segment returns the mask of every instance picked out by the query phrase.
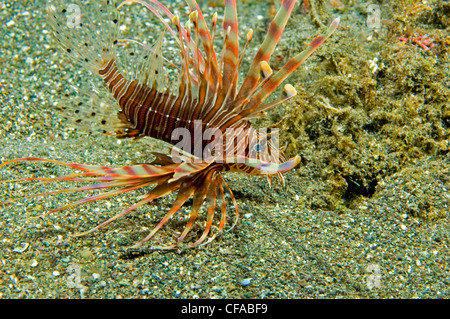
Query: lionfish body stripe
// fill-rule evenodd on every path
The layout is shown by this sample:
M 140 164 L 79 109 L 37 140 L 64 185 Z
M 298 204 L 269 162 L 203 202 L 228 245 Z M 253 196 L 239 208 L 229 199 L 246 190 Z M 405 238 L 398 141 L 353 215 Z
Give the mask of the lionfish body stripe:
M 273 144 L 267 131 L 255 129 L 249 120 L 264 116 L 266 111 L 293 97 L 296 93 L 292 86 L 285 85 L 283 94 L 272 102 L 263 104 L 264 100 L 309 56 L 336 30 L 340 19 L 334 20 L 326 32 L 313 40 L 305 50 L 292 58 L 274 74 L 268 64 L 293 9 L 296 0 L 284 0 L 270 25 L 266 36 L 252 61 L 240 87 L 238 88 L 241 62 L 254 31 L 249 31 L 243 52 L 239 52 L 238 18 L 235 0 L 225 0 L 222 29 L 224 40 L 221 54 L 217 54 L 213 46 L 218 16 L 213 16 L 212 28 L 208 28 L 203 14 L 195 0 L 185 0 L 191 12 L 185 25 L 161 3 L 155 0 L 126 0 L 117 7 L 115 1 L 107 1 L 104 5 L 84 4 L 79 0 L 74 0 L 80 16 L 68 16 L 72 11 L 61 1 L 52 1 L 49 7 L 49 20 L 59 41 L 73 61 L 84 66 L 101 77 L 121 110 L 116 114 L 121 124 L 113 134 L 118 138 L 138 138 L 146 136 L 161 140 L 172 145 L 171 155 L 153 152 L 155 159 L 150 163 L 117 168 L 62 162 L 31 157 L 3 162 L 0 166 L 26 161 L 43 161 L 65 166 L 80 171 L 70 175 L 46 178 L 25 178 L 0 182 L 34 181 L 47 182 L 57 181 L 98 182 L 92 185 L 26 196 L 32 197 L 99 189 L 115 189 L 85 198 L 45 213 L 47 214 L 153 185 L 152 189 L 139 201 L 108 220 L 81 235 L 85 235 L 158 198 L 177 191 L 177 196 L 172 206 L 159 223 L 135 248 L 150 240 L 181 208 L 189 198 L 193 200 L 187 223 L 176 242 L 162 248 L 174 248 L 186 239 L 204 206 L 206 211 L 205 229 L 192 246 L 208 243 L 223 230 L 227 219 L 227 192 L 233 204 L 236 219 L 231 228 L 236 224 L 238 213 L 237 203 L 221 172 L 228 171 L 267 176 L 278 175 L 284 184 L 282 174 L 299 164 L 299 156 L 288 159 Z M 171 61 L 163 56 L 163 35 L 150 47 L 135 40 L 118 38 L 120 23 L 118 9 L 131 4 L 141 4 L 160 20 L 180 50 L 180 61 Z M 136 44 L 146 51 L 134 79 L 119 68 L 116 55 L 122 46 Z M 212 234 L 216 211 L 220 212 L 216 232 Z M 180 138 L 175 132 L 186 132 L 188 137 L 181 143 Z M 166 71 L 178 71 L 177 83 Z M 95 7 L 93 16 L 87 9 L 90 5 Z M 15 197 L 2 202 L 6 204 L 13 202 Z

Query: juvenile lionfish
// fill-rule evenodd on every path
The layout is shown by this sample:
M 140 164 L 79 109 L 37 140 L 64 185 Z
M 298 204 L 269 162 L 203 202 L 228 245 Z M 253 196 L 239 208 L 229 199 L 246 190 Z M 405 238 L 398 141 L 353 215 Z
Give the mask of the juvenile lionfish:
M 155 0 L 126 0 L 117 7 L 113 0 L 99 6 L 94 2 L 83 5 L 79 0 L 74 4 L 52 1 L 49 7 L 49 19 L 57 38 L 72 60 L 84 66 L 101 77 L 120 108 L 117 114 L 121 124 L 114 133 L 117 138 L 139 138 L 145 136 L 161 140 L 172 145 L 171 154 L 153 152 L 155 159 L 150 163 L 117 168 L 70 163 L 32 157 L 15 159 L 0 164 L 2 166 L 23 161 L 43 161 L 77 169 L 77 173 L 58 177 L 17 179 L 3 182 L 33 181 L 48 182 L 58 181 L 95 182 L 86 186 L 29 195 L 33 197 L 64 193 L 108 189 L 112 190 L 85 198 L 46 212 L 42 216 L 76 206 L 150 186 L 155 186 L 136 203 L 90 230 L 78 235 L 85 235 L 154 200 L 173 192 L 178 191 L 172 207 L 148 235 L 133 247 L 138 247 L 150 240 L 192 196 L 193 200 L 186 226 L 174 243 L 159 248 L 174 248 L 186 239 L 204 205 L 206 213 L 204 231 L 196 241 L 189 243 L 191 247 L 211 242 L 223 230 L 227 220 L 227 192 L 234 207 L 236 218 L 231 228 L 236 224 L 238 213 L 237 203 L 221 172 L 228 171 L 267 176 L 278 175 L 284 184 L 282 173 L 291 169 L 299 163 L 299 156 L 288 159 L 271 142 L 268 131 L 254 129 L 250 120 L 264 116 L 266 111 L 293 97 L 297 91 L 287 83 L 280 97 L 268 103 L 262 102 L 336 30 L 340 19 L 334 20 L 326 32 L 313 40 L 304 51 L 294 56 L 276 72 L 272 72 L 268 62 L 278 42 L 295 4 L 296 0 L 284 0 L 270 25 L 264 40 L 252 61 L 245 77 L 238 88 L 241 63 L 254 31 L 249 30 L 243 52 L 239 54 L 239 44 L 236 0 L 225 0 L 222 53 L 218 55 L 213 46 L 217 22 L 217 14 L 213 15 L 211 30 L 195 0 L 186 0 L 190 12 L 188 22 L 184 25 L 166 6 Z M 179 66 L 162 55 L 163 34 L 151 47 L 135 40 L 119 39 L 119 7 L 139 3 L 158 17 L 181 51 Z M 130 79 L 117 67 L 116 58 L 121 45 L 133 43 L 145 49 L 146 54 L 135 80 Z M 177 79 L 171 78 L 167 85 L 168 71 L 178 70 Z M 94 6 L 94 16 L 90 16 L 86 9 L 88 5 Z M 220 211 L 220 218 L 214 219 L 216 210 Z M 210 234 L 213 223 L 217 231 Z M 15 198 L 2 202 L 6 204 L 13 202 Z

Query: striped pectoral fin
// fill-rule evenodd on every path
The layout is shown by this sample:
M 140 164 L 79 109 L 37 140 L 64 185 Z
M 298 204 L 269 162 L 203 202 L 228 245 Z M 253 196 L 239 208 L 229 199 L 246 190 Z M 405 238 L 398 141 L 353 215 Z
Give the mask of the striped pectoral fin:
M 130 212 L 148 203 L 157 198 L 164 196 L 173 191 L 179 186 L 177 185 L 170 185 L 166 183 L 166 180 L 160 180 L 157 186 L 148 193 L 142 200 L 135 204 L 123 210 L 123 211 L 102 223 L 91 229 L 85 232 L 74 235 L 77 236 L 84 236 L 97 230 L 98 229 L 107 225 L 113 221 Z M 145 184 L 145 183 L 140 186 L 143 187 L 149 185 L 149 183 Z M 124 189 L 128 192 L 130 190 Z
M 133 180 L 135 179 L 140 180 L 167 175 L 173 173 L 177 166 L 176 164 L 161 166 L 157 165 L 145 164 L 139 164 L 131 166 L 128 165 L 117 168 L 105 167 L 97 166 L 95 170 L 91 169 L 90 173 L 94 175 L 107 175 L 117 180 L 124 179 Z
M 199 163 L 185 162 L 187 163 L 182 163 L 178 165 L 176 169 L 174 170 L 174 174 L 172 178 L 168 181 L 171 182 L 176 181 L 183 177 L 196 173 L 203 170 L 208 167 L 212 163 L 204 162 Z
M 214 170 L 210 170 L 210 171 L 202 175 L 191 181 L 192 184 L 196 184 L 196 188 L 194 193 L 192 206 L 188 221 L 185 228 L 180 236 L 177 240 L 178 243 L 182 242 L 185 238 L 193 226 L 196 220 L 202 206 L 208 194 L 212 196 L 211 192 L 214 192 L 214 186 L 212 182 L 215 172 Z M 210 211 L 208 208 L 208 218 Z M 214 214 L 214 211 L 211 213 Z M 192 245 L 195 246 L 195 243 Z
M 32 161 L 40 161 L 64 166 L 83 171 L 79 176 L 109 176 L 116 179 L 125 178 L 131 179 L 135 178 L 139 179 L 159 176 L 173 173 L 177 166 L 176 164 L 162 166 L 147 164 L 141 164 L 130 166 L 125 166 L 118 168 L 113 168 L 105 166 L 80 164 L 76 163 L 66 163 L 55 160 L 32 157 L 25 158 L 21 158 L 8 161 L 0 164 L 0 167 L 14 163 Z
M 72 168 L 81 170 L 87 172 L 91 172 L 92 174 L 90 175 L 105 175 L 103 171 L 103 167 L 101 166 L 86 165 L 74 163 L 68 163 L 50 159 L 46 159 L 34 157 L 27 157 L 23 158 L 19 158 L 4 162 L 0 164 L 0 168 L 1 167 L 11 164 L 20 162 L 37 161 L 51 163 Z M 99 172 L 103 172 L 103 173 L 98 174 Z M 87 173 L 83 173 L 84 176 Z
M 88 203 L 104 199 L 110 197 L 125 193 L 142 188 L 149 185 L 153 184 L 153 181 L 146 183 L 123 183 L 123 187 L 117 190 L 114 190 L 85 198 L 76 201 L 66 205 L 51 210 L 37 217 L 43 217 L 50 214 L 60 211 L 69 209 L 69 208 Z M 113 188 L 121 185 L 117 184 L 112 186 Z M 100 188 L 106 188 L 105 186 Z
M 231 226 L 229 230 L 231 230 L 235 227 L 237 223 L 239 218 L 239 214 L 237 202 L 231 189 L 225 180 L 226 179 L 221 178 L 221 180 L 223 184 L 227 190 L 229 194 L 233 204 L 235 212 L 235 220 Z M 226 214 L 225 215 L 223 212 L 222 217 L 223 218 L 220 223 L 219 230 L 221 231 L 223 227 L 225 222 Z M 225 200 L 224 197 L 223 200 Z M 224 208 L 223 206 L 222 209 Z
M 175 167 L 170 165 L 164 166 L 158 166 L 147 164 L 140 164 L 131 166 L 127 165 L 122 167 L 117 168 L 113 168 L 105 166 L 84 165 L 84 164 L 71 163 L 65 165 L 67 166 L 85 171 L 83 174 L 85 176 L 100 176 L 104 175 L 109 176 L 116 180 L 123 179 L 142 179 L 170 174 L 174 171 Z M 63 165 L 66 163 L 60 163 Z
M 154 165 L 148 164 L 141 164 L 137 165 L 131 166 L 126 166 L 119 169 L 122 173 L 125 170 L 129 174 L 128 177 L 140 178 L 144 178 L 160 176 L 167 175 L 173 173 L 177 166 L 176 164 L 161 166 Z
M 156 186 L 162 190 L 168 190 L 172 191 L 179 187 L 177 197 L 171 208 L 164 217 L 158 224 L 149 234 L 149 235 L 133 246 L 133 248 L 139 247 L 148 241 L 152 239 L 157 232 L 163 227 L 192 195 L 196 189 L 196 185 L 188 184 L 182 184 L 180 187 L 181 181 L 173 183 L 166 183 Z M 175 244 L 165 247 L 156 247 L 163 249 L 171 249 L 175 248 L 177 244 Z M 155 191 L 153 189 L 152 193 Z
M 190 246 L 194 247 L 201 244 L 202 244 L 207 237 L 210 231 L 213 221 L 215 213 L 216 201 L 218 186 L 219 179 L 214 179 L 212 183 L 207 191 L 206 199 L 207 213 L 207 219 L 204 231 L 199 239 Z
M 0 203 L 0 205 L 6 205 L 22 199 L 52 195 L 64 193 L 73 193 L 85 191 L 126 186 L 130 186 L 131 184 L 135 184 L 135 182 L 125 181 L 118 181 L 112 182 L 101 177 L 98 177 L 93 179 L 79 178 L 75 178 L 68 176 L 59 176 L 61 177 L 49 178 L 27 178 L 8 181 L 0 181 L 0 183 L 7 182 L 35 181 L 45 182 L 44 183 L 64 180 L 65 181 L 88 182 L 99 182 L 103 181 L 105 183 L 99 183 L 92 185 L 88 185 L 80 187 L 67 189 L 57 190 L 46 192 L 44 193 L 30 194 L 22 197 L 12 198 Z
M 218 183 L 219 191 L 222 202 L 221 209 L 220 207 L 221 212 L 221 216 L 219 226 L 218 228 L 219 232 L 222 232 L 226 222 L 227 216 L 227 209 L 225 193 L 223 185 L 223 178 L 224 177 L 220 176 L 218 178 Z

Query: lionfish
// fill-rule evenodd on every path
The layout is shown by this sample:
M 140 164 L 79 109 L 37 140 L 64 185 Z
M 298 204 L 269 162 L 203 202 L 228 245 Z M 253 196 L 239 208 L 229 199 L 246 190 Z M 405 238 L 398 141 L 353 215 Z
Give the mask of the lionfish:
M 95 15 L 90 17 L 85 5 L 77 0 L 71 4 L 53 0 L 48 8 L 49 19 L 57 38 L 71 59 L 101 77 L 120 108 L 117 114 L 120 124 L 113 134 L 119 138 L 138 138 L 146 136 L 172 144 L 171 154 L 152 152 L 154 160 L 149 163 L 123 166 L 118 168 L 70 163 L 33 157 L 21 158 L 3 162 L 0 166 L 25 161 L 43 161 L 68 167 L 77 170 L 73 174 L 56 177 L 24 178 L 0 182 L 38 181 L 43 182 L 67 181 L 95 183 L 70 189 L 57 190 L 25 196 L 32 197 L 84 191 L 109 190 L 48 211 L 37 217 L 140 189 L 152 185 L 154 186 L 133 205 L 95 227 L 76 236 L 86 235 L 112 222 L 122 216 L 156 199 L 177 191 L 172 207 L 146 237 L 132 247 L 138 247 L 150 240 L 182 207 L 189 199 L 193 198 L 186 226 L 174 242 L 160 248 L 173 249 L 185 240 L 202 210 L 207 214 L 203 233 L 193 242 L 189 242 L 190 247 L 211 242 L 227 223 L 227 200 L 233 204 L 236 216 L 231 228 L 237 223 L 238 211 L 236 199 L 221 173 L 227 171 L 266 176 L 278 175 L 284 185 L 282 173 L 294 168 L 300 161 L 299 155 L 288 160 L 269 138 L 271 133 L 253 128 L 250 120 L 265 116 L 266 111 L 292 98 L 297 93 L 291 84 L 286 84 L 280 97 L 264 104 L 267 97 L 337 29 L 340 18 L 335 19 L 325 33 L 316 37 L 304 51 L 291 58 L 274 73 L 268 63 L 294 7 L 296 0 L 284 0 L 270 24 L 268 31 L 243 80 L 239 81 L 240 70 L 245 51 L 254 33 L 249 29 L 243 51 L 239 53 L 238 20 L 235 0 L 225 0 L 223 23 L 223 45 L 219 56 L 213 45 L 217 22 L 217 13 L 212 16 L 212 27 L 208 28 L 203 14 L 195 0 L 186 0 L 190 12 L 188 22 L 182 25 L 179 18 L 157 0 L 126 0 L 118 6 L 111 0 L 99 6 L 94 1 Z M 118 8 L 139 3 L 155 15 L 180 49 L 180 61 L 170 60 L 162 55 L 163 34 L 151 46 L 135 40 L 117 38 L 120 27 Z M 146 52 L 135 79 L 131 79 L 118 68 L 117 51 L 126 44 L 136 44 Z M 169 78 L 168 70 L 177 70 L 177 78 Z M 1 204 L 8 204 L 17 199 L 11 198 Z M 215 219 L 216 210 L 221 213 Z M 180 135 L 185 135 L 181 144 Z

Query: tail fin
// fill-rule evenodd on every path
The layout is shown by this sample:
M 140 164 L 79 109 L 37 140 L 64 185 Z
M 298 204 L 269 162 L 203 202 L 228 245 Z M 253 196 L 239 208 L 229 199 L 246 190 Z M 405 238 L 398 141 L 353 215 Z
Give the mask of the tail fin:
M 119 22 L 119 17 L 116 8 L 116 0 L 102 1 L 92 1 L 84 3 L 79 0 L 74 0 L 68 1 L 58 0 L 49 2 L 48 11 L 49 21 L 58 40 L 69 56 L 73 61 L 96 73 L 113 58 L 115 57 L 115 45 L 117 42 L 117 37 Z

